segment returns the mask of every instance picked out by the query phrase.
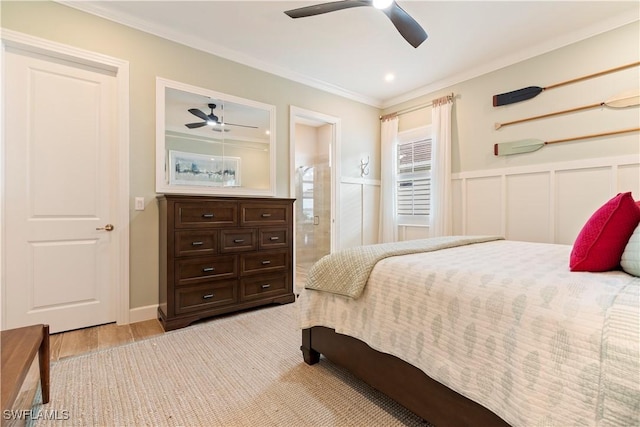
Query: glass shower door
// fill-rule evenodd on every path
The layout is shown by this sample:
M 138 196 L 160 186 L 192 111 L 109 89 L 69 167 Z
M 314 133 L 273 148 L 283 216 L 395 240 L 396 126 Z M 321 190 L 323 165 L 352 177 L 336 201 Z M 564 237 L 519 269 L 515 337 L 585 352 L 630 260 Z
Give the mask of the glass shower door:
M 297 281 L 306 277 L 306 273 L 311 266 L 322 257 L 330 253 L 330 221 L 329 174 L 327 166 L 302 166 L 298 168 L 297 179 L 297 194 L 296 229 L 296 269 L 298 277 Z
M 307 272 L 315 262 L 331 252 L 332 219 L 331 202 L 332 198 L 331 181 L 332 183 L 330 158 L 333 130 L 333 126 L 329 124 L 320 124 L 313 126 L 306 124 L 296 124 L 295 146 L 296 158 L 295 175 L 296 257 L 296 287 L 301 288 L 306 280 Z

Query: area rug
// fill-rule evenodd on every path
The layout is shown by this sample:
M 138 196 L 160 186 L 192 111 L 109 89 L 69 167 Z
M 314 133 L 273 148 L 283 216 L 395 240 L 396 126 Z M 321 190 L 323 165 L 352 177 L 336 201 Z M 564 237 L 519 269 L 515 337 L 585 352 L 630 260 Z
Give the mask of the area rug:
M 426 422 L 324 358 L 317 365 L 309 366 L 303 362 L 300 350 L 300 332 L 297 326 L 296 303 L 263 308 L 222 318 L 136 342 L 58 361 L 51 366 L 51 402 L 34 406 L 34 415 L 44 414 L 29 425 L 42 426 L 288 426 L 427 426 Z

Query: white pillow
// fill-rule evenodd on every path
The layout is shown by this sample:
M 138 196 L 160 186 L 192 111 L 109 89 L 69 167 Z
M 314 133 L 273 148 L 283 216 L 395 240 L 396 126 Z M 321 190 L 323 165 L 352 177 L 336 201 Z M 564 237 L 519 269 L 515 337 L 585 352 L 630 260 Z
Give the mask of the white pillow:
M 624 271 L 632 275 L 640 277 L 640 223 L 635 229 L 626 246 L 621 258 L 621 265 Z

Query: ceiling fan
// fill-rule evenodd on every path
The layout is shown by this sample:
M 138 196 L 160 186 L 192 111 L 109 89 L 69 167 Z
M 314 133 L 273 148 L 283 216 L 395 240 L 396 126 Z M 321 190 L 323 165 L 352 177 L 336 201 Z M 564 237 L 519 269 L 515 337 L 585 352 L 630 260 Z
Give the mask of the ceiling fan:
M 286 14 L 292 18 L 298 18 L 312 16 L 354 7 L 367 6 L 373 6 L 385 13 L 399 32 L 409 44 L 416 48 L 428 37 L 424 29 L 405 11 L 397 4 L 395 0 L 345 0 L 319 4 L 285 11 Z
M 199 109 L 193 108 L 188 110 L 190 113 L 203 120 L 203 122 L 189 123 L 184 125 L 190 129 L 200 128 L 207 125 L 212 126 L 212 130 L 218 132 L 229 132 L 230 130 L 223 127 L 228 126 L 226 125 L 257 129 L 257 126 L 252 126 L 225 122 L 224 120 L 215 115 L 213 111 L 216 107 L 216 104 L 212 103 L 209 103 L 208 106 L 211 110 L 210 114 L 206 114 Z

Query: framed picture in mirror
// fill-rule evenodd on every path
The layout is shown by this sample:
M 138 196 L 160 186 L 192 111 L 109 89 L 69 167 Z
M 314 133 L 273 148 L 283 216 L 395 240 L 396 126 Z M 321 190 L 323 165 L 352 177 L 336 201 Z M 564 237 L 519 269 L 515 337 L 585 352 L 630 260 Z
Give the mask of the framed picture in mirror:
M 195 185 L 219 187 L 237 187 L 241 186 L 240 173 L 241 158 L 237 157 L 225 156 L 219 157 L 214 157 L 209 155 L 169 150 L 170 185 Z

